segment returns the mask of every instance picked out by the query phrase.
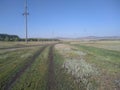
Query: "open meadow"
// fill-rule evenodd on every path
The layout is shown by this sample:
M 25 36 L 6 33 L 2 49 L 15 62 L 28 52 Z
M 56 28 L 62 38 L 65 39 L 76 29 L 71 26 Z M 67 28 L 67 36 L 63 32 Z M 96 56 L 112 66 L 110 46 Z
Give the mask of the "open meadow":
M 0 42 L 0 90 L 120 90 L 120 41 L 70 41 L 58 43 L 58 42 L 51 41 L 49 42 L 28 42 L 28 44 L 25 44 L 25 42 Z

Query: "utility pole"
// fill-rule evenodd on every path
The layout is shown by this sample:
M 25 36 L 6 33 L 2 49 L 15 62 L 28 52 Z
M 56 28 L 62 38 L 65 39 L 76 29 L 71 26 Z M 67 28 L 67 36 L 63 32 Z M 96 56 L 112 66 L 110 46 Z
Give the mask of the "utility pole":
M 27 18 L 29 14 L 28 12 L 27 1 L 28 0 L 25 0 L 25 10 L 23 14 L 25 17 L 25 24 L 26 36 L 25 42 L 28 43 L 28 25 L 26 24 L 28 24 L 27 20 L 28 22 Z

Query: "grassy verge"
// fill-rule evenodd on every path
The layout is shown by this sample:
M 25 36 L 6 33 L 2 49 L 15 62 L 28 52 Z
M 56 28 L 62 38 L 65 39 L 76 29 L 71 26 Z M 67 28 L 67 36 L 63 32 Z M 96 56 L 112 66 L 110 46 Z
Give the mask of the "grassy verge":
M 2 53 L 1 51 L 0 56 L 0 89 L 2 90 L 6 84 L 6 83 L 10 81 L 11 77 L 13 77 L 18 70 L 28 61 L 28 58 L 31 58 L 33 54 L 37 49 L 36 47 L 35 49 L 31 49 L 17 50 L 9 52 L 4 52 Z
M 35 61 L 30 68 L 29 67 L 15 84 L 12 88 L 12 90 L 41 90 L 39 89 L 43 90 L 46 90 L 46 86 L 47 80 L 46 82 L 47 77 L 48 65 L 48 55 L 49 47 L 45 49 L 41 54 Z
M 74 45 L 76 46 L 80 49 L 79 50 L 86 52 L 88 54 L 85 57 L 86 61 L 91 64 L 92 64 L 98 68 L 100 72 L 100 77 L 96 80 L 100 81 L 99 86 L 100 89 L 103 90 L 109 90 L 107 89 L 111 90 L 116 89 L 120 87 L 119 84 L 120 86 L 119 80 L 120 82 L 120 52 L 118 51 L 109 50 L 103 49 L 98 48 L 89 46 L 78 45 Z
M 106 71 L 110 73 L 108 74 L 113 74 L 120 71 L 120 52 L 119 51 L 115 51 L 103 49 L 93 47 L 89 46 L 78 46 L 80 50 L 87 52 L 86 60 L 91 63 L 95 63 L 95 65 L 100 66 L 98 67 L 108 70 Z

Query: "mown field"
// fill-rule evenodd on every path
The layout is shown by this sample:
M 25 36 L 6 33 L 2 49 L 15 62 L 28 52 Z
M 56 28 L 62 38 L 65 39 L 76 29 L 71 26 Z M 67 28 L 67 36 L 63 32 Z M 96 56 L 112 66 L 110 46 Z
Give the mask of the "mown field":
M 37 47 L 35 43 L 30 43 L 27 45 L 34 45 L 30 47 L 28 47 L 16 48 L 17 43 L 5 42 L 0 45 L 1 49 L 0 50 L 0 90 L 119 90 L 120 88 L 120 51 L 116 49 L 117 48 L 119 48 L 119 43 L 118 41 L 116 47 L 115 50 L 112 46 L 113 44 L 113 46 L 117 43 L 113 42 L 109 42 L 109 46 L 113 48 L 112 49 L 104 47 L 102 46 L 106 46 L 108 42 L 105 43 L 101 42 L 94 43 L 94 44 L 90 42 L 84 43 L 79 42 L 61 43 L 57 44 L 52 42 L 53 43 L 47 43 L 43 45 L 37 43 Z M 24 45 L 24 43 L 21 44 Z M 4 49 L 2 48 L 5 47 Z

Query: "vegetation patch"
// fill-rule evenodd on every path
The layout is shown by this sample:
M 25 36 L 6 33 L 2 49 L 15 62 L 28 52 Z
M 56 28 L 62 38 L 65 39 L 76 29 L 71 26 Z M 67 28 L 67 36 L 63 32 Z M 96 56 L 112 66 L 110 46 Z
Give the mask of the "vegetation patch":
M 46 90 L 47 79 L 48 67 L 48 54 L 49 48 L 46 48 L 39 56 L 35 61 L 30 68 L 28 68 L 20 78 L 21 79 L 17 80 L 16 84 L 12 87 L 12 90 L 17 90 L 15 89 L 20 90 L 37 90 L 41 89 L 42 90 Z
M 9 52 L 5 54 L 2 54 L 1 52 L 0 57 L 0 74 L 1 72 L 0 77 L 0 89 L 3 90 L 4 89 L 6 84 L 10 82 L 12 77 L 14 77 L 18 70 L 24 66 L 24 65 L 28 60 L 28 58 L 31 58 L 33 54 L 36 50 L 38 48 L 33 49 L 31 50 L 32 49 L 17 50 Z M 31 54 L 26 57 L 21 59 L 20 57 L 26 53 L 30 52 L 29 53 Z
M 97 48 L 95 47 L 88 46 L 78 45 L 78 44 L 74 46 L 76 46 L 80 49 L 78 50 L 81 50 L 87 53 L 86 57 L 85 58 L 88 63 L 93 64 L 98 68 L 100 72 L 100 76 L 97 80 L 101 83 L 99 83 L 99 88 L 101 88 L 103 90 L 113 89 L 117 89 L 119 86 L 117 82 L 117 84 L 115 83 L 117 79 L 118 81 L 120 77 L 120 53 L 119 51 L 117 51 L 109 50 Z
M 70 46 L 68 46 L 72 48 L 68 49 L 64 49 L 64 48 L 59 49 L 58 47 L 57 51 L 58 49 L 59 54 L 61 54 L 64 59 L 62 66 L 62 69 L 65 70 L 66 74 L 67 74 L 71 77 L 72 77 L 74 84 L 76 83 L 77 86 L 75 87 L 79 87 L 78 88 L 74 90 L 83 89 L 92 90 L 96 90 L 97 86 L 96 77 L 100 76 L 98 75 L 99 73 L 97 69 L 91 64 L 87 63 L 85 59 L 83 58 L 88 54 L 86 53 L 81 51 L 74 47 Z

